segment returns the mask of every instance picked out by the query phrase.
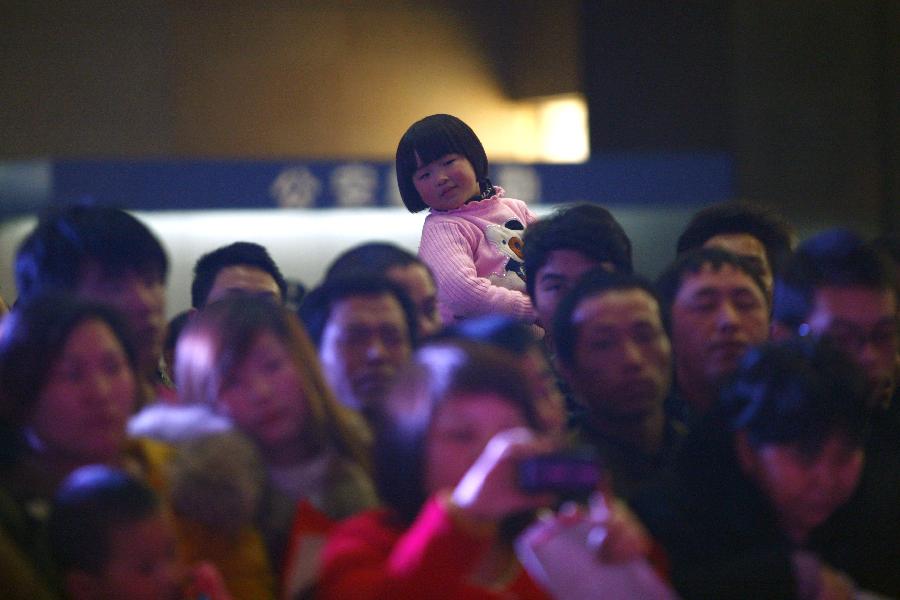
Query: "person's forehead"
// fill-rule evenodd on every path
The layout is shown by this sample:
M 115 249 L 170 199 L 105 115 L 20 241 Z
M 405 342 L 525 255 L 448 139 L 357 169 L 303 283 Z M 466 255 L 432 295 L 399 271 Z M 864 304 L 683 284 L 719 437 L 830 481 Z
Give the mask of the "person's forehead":
M 395 265 L 386 270 L 385 276 L 389 279 L 402 286 L 409 292 L 412 290 L 423 292 L 435 290 L 435 283 L 430 273 L 426 267 L 419 263 L 414 262 L 404 265 Z
M 545 263 L 537 271 L 538 277 L 551 274 L 570 274 L 575 273 L 580 274 L 599 266 L 601 266 L 601 262 L 576 249 L 566 248 L 561 248 L 550 251 L 547 255 Z
M 705 289 L 709 289 L 726 292 L 735 289 L 750 289 L 759 294 L 763 294 L 753 277 L 749 274 L 733 264 L 724 263 L 717 267 L 710 263 L 705 263 L 697 272 L 687 271 L 682 275 L 680 284 L 676 299 Z
M 148 267 L 141 269 L 136 266 L 132 267 L 105 265 L 97 261 L 88 259 L 82 262 L 79 269 L 77 287 L 86 287 L 100 283 L 110 283 L 117 282 L 126 283 L 137 278 L 143 278 L 150 274 L 155 273 L 155 270 Z
M 638 288 L 629 288 L 604 291 L 584 298 L 577 305 L 573 314 L 573 323 L 585 325 L 604 323 L 613 326 L 625 326 L 632 320 L 647 320 L 655 322 L 661 322 L 661 316 L 659 306 L 655 298 L 645 290 Z
M 348 296 L 336 301 L 333 305 L 329 319 L 330 322 L 341 325 L 348 325 L 356 323 L 376 324 L 387 323 L 405 325 L 405 314 L 399 301 L 391 293 L 380 293 Z
M 224 266 L 216 272 L 215 280 L 231 278 L 241 276 L 260 277 L 264 277 L 274 282 L 274 277 L 263 268 L 253 265 L 240 263 L 242 264 L 233 264 Z
M 812 308 L 809 319 L 840 320 L 862 324 L 869 324 L 884 320 L 892 320 L 897 318 L 897 298 L 895 292 L 889 289 L 882 289 L 857 286 L 827 286 L 818 288 L 814 291 Z
M 729 233 L 720 233 L 709 238 L 703 245 L 705 248 L 718 248 L 726 250 L 739 255 L 766 257 L 766 250 L 764 244 L 759 239 L 748 233 L 738 232 L 733 232 Z
M 246 289 L 252 291 L 256 291 L 262 288 L 269 289 L 280 293 L 277 283 L 272 275 L 263 269 L 252 265 L 238 264 L 223 267 L 217 272 L 213 282 L 213 292 L 222 288 L 233 289 Z
M 448 423 L 462 421 L 483 424 L 495 419 L 510 419 L 519 420 L 524 418 L 520 408 L 512 400 L 492 391 L 458 393 L 449 397 L 440 405 L 435 414 L 435 423 Z

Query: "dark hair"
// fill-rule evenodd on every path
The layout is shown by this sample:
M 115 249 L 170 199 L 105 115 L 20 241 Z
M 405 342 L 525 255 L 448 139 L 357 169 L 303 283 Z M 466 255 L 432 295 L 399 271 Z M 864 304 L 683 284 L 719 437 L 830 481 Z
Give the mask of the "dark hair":
M 406 525 L 413 521 L 427 498 L 425 487 L 424 461 L 427 436 L 438 408 L 453 397 L 465 394 L 493 393 L 500 396 L 518 408 L 528 425 L 538 431 L 540 426 L 534 407 L 534 396 L 514 355 L 490 346 L 468 342 L 443 340 L 438 342 L 430 342 L 415 353 L 411 361 L 398 376 L 392 390 L 381 404 L 375 418 L 374 470 L 376 486 L 380 497 Z
M 427 164 L 447 154 L 456 153 L 465 157 L 472 165 L 479 188 L 483 191 L 491 185 L 488 179 L 488 160 L 482 144 L 472 129 L 459 118 L 446 114 L 436 114 L 424 118 L 412 124 L 401 138 L 396 153 L 396 174 L 402 201 L 408 210 L 413 213 L 419 212 L 428 208 L 413 184 L 413 175 L 419 167 L 418 157 L 422 164 Z
M 78 326 L 87 321 L 98 320 L 108 326 L 122 346 L 132 373 L 137 373 L 137 358 L 129 329 L 118 313 L 106 306 L 82 301 L 65 296 L 53 295 L 31 299 L 27 304 L 20 303 L 4 319 L 0 334 L 0 418 L 17 429 L 25 426 L 37 401 L 41 390 L 48 380 L 49 373 L 59 358 L 70 335 Z
M 442 340 L 464 340 L 496 346 L 519 356 L 526 354 L 530 349 L 535 348 L 543 350 L 543 346 L 534 332 L 533 327 L 517 319 L 504 315 L 492 314 L 468 319 L 454 324 L 445 328 L 430 339 L 437 341 Z
M 262 270 L 271 276 L 278 287 L 282 300 L 287 299 L 287 283 L 277 265 L 263 246 L 252 242 L 240 241 L 216 249 L 200 257 L 194 267 L 194 276 L 191 288 L 192 308 L 202 308 L 206 303 L 219 273 L 223 268 L 239 265 L 249 266 Z
M 583 203 L 560 209 L 529 226 L 524 235 L 524 268 L 528 276 L 526 280 L 527 292 L 533 301 L 537 272 L 545 265 L 553 251 L 564 249 L 576 251 L 599 263 L 610 262 L 616 271 L 629 273 L 633 271 L 631 242 L 624 230 L 607 209 L 595 204 Z
M 783 343 L 768 343 L 749 350 L 729 382 L 722 390 L 715 415 L 733 431 L 745 431 L 752 445 L 781 444 L 796 444 L 805 453 L 814 457 L 833 434 L 840 434 L 853 446 L 862 446 L 868 430 L 867 388 L 864 374 L 847 357 L 827 343 L 793 339 Z
M 77 469 L 64 482 L 57 493 L 48 528 L 50 546 L 56 565 L 63 574 L 72 570 L 80 570 L 96 575 L 102 571 L 110 558 L 110 537 L 114 529 L 135 523 L 161 513 L 161 504 L 153 490 L 147 485 L 124 471 L 106 466 L 92 465 Z M 132 540 L 139 545 L 143 540 Z
M 578 283 L 564 296 L 558 305 L 554 315 L 553 326 L 554 342 L 558 358 L 562 364 L 571 365 L 575 362 L 575 349 L 578 337 L 578 329 L 573 320 L 573 315 L 582 300 L 612 291 L 637 289 L 645 292 L 656 301 L 661 304 L 655 288 L 649 280 L 632 273 L 609 272 L 599 267 L 587 273 L 579 279 Z
M 15 278 L 20 300 L 27 300 L 41 294 L 50 292 L 75 291 L 86 265 L 95 263 L 104 274 L 115 276 L 133 271 L 144 276 L 165 280 L 168 269 L 168 260 L 161 244 L 149 229 L 137 219 L 123 210 L 108 207 L 76 205 L 52 209 L 40 217 L 37 225 L 20 244 L 15 261 Z
M 422 265 L 431 274 L 430 270 L 416 255 L 401 247 L 388 242 L 373 242 L 356 245 L 338 256 L 327 269 L 325 276 L 326 281 L 341 278 L 348 278 L 366 276 L 385 276 L 390 269 L 396 267 L 406 267 L 410 265 Z
M 358 276 L 360 277 L 338 278 L 328 280 L 307 294 L 299 310 L 300 316 L 314 344 L 320 346 L 323 333 L 335 304 L 349 297 L 364 296 L 376 296 L 385 294 L 393 296 L 400 304 L 404 314 L 409 333 L 411 344 L 414 348 L 418 341 L 417 319 L 415 305 L 402 287 L 383 277 L 371 276 Z
M 750 235 L 762 242 L 771 271 L 775 274 L 791 251 L 793 235 L 793 231 L 788 222 L 771 210 L 757 204 L 746 201 L 729 201 L 710 206 L 701 210 L 695 214 L 679 237 L 677 243 L 677 253 L 681 254 L 690 250 L 702 247 L 710 238 L 722 234 L 742 233 Z
M 893 290 L 895 282 L 892 271 L 882 255 L 858 235 L 847 229 L 833 228 L 811 237 L 798 247 L 776 279 L 774 288 L 773 319 L 791 328 L 795 328 L 802 324 L 812 310 L 817 289 L 823 287 L 861 287 L 879 290 Z
M 673 304 L 687 276 L 697 274 L 707 265 L 717 272 L 725 265 L 729 265 L 741 271 L 750 277 L 768 303 L 769 296 L 767 292 L 757 265 L 745 259 L 730 252 L 717 248 L 705 248 L 701 247 L 686 252 L 678 256 L 663 272 L 656 281 L 656 288 L 661 305 L 663 321 L 667 331 L 671 333 L 671 312 Z

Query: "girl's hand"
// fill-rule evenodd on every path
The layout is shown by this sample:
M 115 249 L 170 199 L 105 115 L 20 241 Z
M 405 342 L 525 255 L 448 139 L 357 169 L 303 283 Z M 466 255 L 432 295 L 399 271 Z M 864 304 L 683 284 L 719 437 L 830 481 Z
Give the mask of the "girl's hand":
M 493 522 L 513 513 L 548 506 L 556 500 L 552 494 L 528 494 L 520 490 L 518 482 L 518 464 L 522 460 L 536 455 L 550 453 L 555 449 L 556 443 L 550 439 L 537 436 L 528 428 L 515 428 L 498 433 L 488 443 L 475 463 L 471 466 L 452 492 L 451 501 L 466 517 L 479 521 Z

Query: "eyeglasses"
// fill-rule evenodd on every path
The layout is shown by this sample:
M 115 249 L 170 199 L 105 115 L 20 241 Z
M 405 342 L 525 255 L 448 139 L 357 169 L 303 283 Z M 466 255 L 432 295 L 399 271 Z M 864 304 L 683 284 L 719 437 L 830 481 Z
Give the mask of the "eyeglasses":
M 870 343 L 876 349 L 886 351 L 896 349 L 898 341 L 898 332 L 896 324 L 889 324 L 877 325 L 868 331 L 860 327 L 842 325 L 834 327 L 823 332 L 822 337 L 829 339 L 834 345 L 848 352 L 857 353 L 863 350 L 866 344 Z M 805 337 L 812 332 L 808 324 L 804 323 L 798 327 L 798 334 Z

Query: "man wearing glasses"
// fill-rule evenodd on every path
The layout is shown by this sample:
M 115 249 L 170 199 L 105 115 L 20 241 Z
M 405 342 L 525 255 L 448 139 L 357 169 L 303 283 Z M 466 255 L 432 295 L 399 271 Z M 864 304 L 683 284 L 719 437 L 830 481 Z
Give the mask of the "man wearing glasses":
M 847 571 L 862 587 L 894 597 L 900 597 L 900 441 L 900 401 L 896 376 L 896 361 L 898 349 L 898 299 L 892 271 L 875 249 L 855 234 L 845 229 L 832 229 L 816 235 L 799 246 L 776 281 L 773 310 L 773 338 L 795 335 L 826 338 L 849 355 L 867 375 L 870 392 L 872 415 L 870 436 L 866 446 L 866 463 L 855 497 L 815 534 L 811 545 L 828 563 Z

